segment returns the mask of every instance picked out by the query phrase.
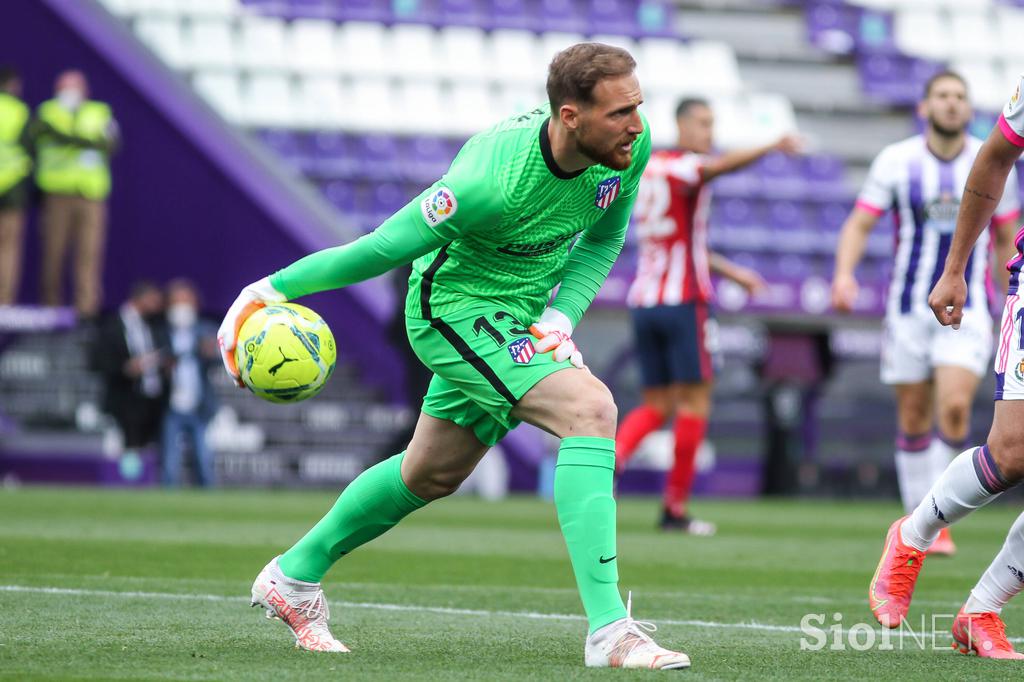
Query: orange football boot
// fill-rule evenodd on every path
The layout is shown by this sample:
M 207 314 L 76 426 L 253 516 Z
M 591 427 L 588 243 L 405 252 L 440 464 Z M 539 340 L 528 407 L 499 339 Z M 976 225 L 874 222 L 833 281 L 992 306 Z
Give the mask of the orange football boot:
M 926 554 L 902 542 L 899 528 L 908 517 L 902 517 L 891 525 L 886 536 L 883 552 L 869 589 L 869 605 L 873 614 L 880 624 L 889 628 L 898 628 L 908 612 L 915 585 Z
M 964 654 L 974 653 L 983 658 L 1024 660 L 1024 655 L 1015 651 L 1005 634 L 1005 625 L 998 614 L 993 612 L 973 613 L 965 613 L 962 608 L 954 620 L 952 628 L 954 643 L 951 647 Z

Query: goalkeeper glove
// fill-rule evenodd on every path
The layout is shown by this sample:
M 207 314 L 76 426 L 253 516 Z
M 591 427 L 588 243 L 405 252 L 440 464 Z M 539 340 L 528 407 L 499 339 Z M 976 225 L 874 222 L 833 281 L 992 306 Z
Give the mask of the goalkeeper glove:
M 218 330 L 217 339 L 225 369 L 239 388 L 244 386 L 237 367 L 234 352 L 241 326 L 252 313 L 270 303 L 279 303 L 287 301 L 287 297 L 275 289 L 271 284 L 269 278 L 266 277 L 245 287 L 229 308 Z
M 534 345 L 537 352 L 542 353 L 553 351 L 553 359 L 557 362 L 568 360 L 578 369 L 583 369 L 585 366 L 580 352 L 571 338 L 573 327 L 568 317 L 556 309 L 550 307 L 545 310 L 540 319 L 530 327 L 531 333 L 539 339 Z

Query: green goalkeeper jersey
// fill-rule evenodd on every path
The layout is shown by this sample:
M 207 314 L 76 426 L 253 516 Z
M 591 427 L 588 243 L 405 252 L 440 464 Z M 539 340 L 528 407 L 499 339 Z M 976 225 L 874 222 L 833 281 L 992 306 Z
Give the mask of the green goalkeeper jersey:
M 530 112 L 509 118 L 468 140 L 444 176 L 370 234 L 352 243 L 310 255 L 272 276 L 272 285 L 290 298 L 362 281 L 415 258 L 405 313 L 409 317 L 425 319 L 439 317 L 476 301 L 500 305 L 526 325 L 538 319 L 556 286 L 561 286 L 552 305 L 577 323 L 603 283 L 621 249 L 640 178 L 650 156 L 650 134 L 647 128 L 634 142 L 632 166 L 622 172 L 598 165 L 567 174 L 555 164 L 547 131 L 551 108 L 546 104 Z

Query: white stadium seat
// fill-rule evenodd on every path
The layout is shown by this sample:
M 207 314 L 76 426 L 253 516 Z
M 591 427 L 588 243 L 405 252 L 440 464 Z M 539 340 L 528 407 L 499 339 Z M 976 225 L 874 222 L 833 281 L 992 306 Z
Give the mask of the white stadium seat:
M 539 42 L 535 34 L 528 31 L 516 30 L 496 30 L 491 33 L 490 46 L 495 79 L 505 83 L 516 84 L 530 84 L 543 80 L 547 65 L 539 56 Z
M 318 19 L 300 19 L 293 22 L 288 32 L 286 53 L 289 67 L 301 74 L 340 73 L 335 47 L 336 26 L 334 22 Z
M 285 70 L 287 66 L 285 35 L 285 22 L 280 19 L 268 17 L 248 17 L 240 23 L 237 45 L 237 56 L 239 65 L 248 69 L 262 71 Z
M 441 75 L 450 80 L 466 80 L 483 81 L 494 77 L 494 69 L 491 59 L 493 53 L 489 48 L 486 35 L 481 29 L 471 27 L 453 26 L 440 29 L 438 43 Z
M 134 30 L 139 39 L 172 68 L 180 68 L 186 64 L 186 55 L 181 25 L 177 19 L 170 17 L 141 17 L 134 22 Z
M 221 17 L 230 17 L 239 13 L 241 9 L 240 0 L 174 0 L 181 12 L 187 16 L 196 17 L 208 16 Z
M 659 38 L 649 38 L 640 41 L 634 56 L 638 63 L 637 74 L 644 91 L 664 91 L 672 93 L 686 92 L 686 85 L 689 81 L 689 53 L 685 45 L 675 39 Z
M 732 94 L 740 91 L 741 85 L 738 65 L 735 53 L 729 45 L 715 41 L 692 41 L 689 46 L 689 68 L 685 71 L 693 76 L 689 79 L 697 92 L 708 94 Z
M 547 101 L 547 96 L 543 86 L 533 86 L 508 84 L 501 88 L 496 99 L 499 118 L 527 112 Z
M 235 66 L 235 48 L 234 31 L 227 20 L 210 18 L 195 21 L 184 31 L 184 45 L 186 65 L 196 69 L 227 69 Z
M 996 24 L 997 30 L 995 38 L 998 43 L 1000 52 L 1008 59 L 1019 63 L 1024 57 L 1024 42 L 1021 38 L 1024 34 L 1024 9 L 1007 7 L 1001 7 L 996 10 Z M 1024 63 L 1020 67 L 1024 70 Z
M 289 127 L 295 125 L 298 117 L 294 107 L 295 100 L 290 79 L 282 74 L 260 73 L 248 77 L 242 90 L 242 104 L 243 120 L 246 125 L 261 127 Z
M 349 122 L 348 105 L 342 87 L 341 81 L 337 77 L 322 75 L 302 77 L 297 86 L 294 107 L 295 122 L 299 127 L 317 129 L 338 129 L 345 128 Z
M 951 53 L 958 58 L 992 58 L 1000 55 L 1000 41 L 996 38 L 998 34 L 995 26 L 991 23 L 989 14 L 984 12 L 958 12 L 951 17 L 952 36 L 951 47 Z
M 396 112 L 393 104 L 396 97 L 395 89 L 386 81 L 379 78 L 366 77 L 354 79 L 349 86 L 346 95 L 350 124 L 353 129 L 374 132 L 387 132 L 393 130 L 400 115 L 407 115 L 409 112 Z
M 450 135 L 456 132 L 451 111 L 452 106 L 447 89 L 443 88 L 439 80 L 405 79 L 398 83 L 394 91 L 394 100 L 390 103 L 396 114 L 395 131 L 401 133 L 415 133 L 430 132 L 443 135 Z
M 959 60 L 951 63 L 951 68 L 964 76 L 968 83 L 972 104 L 977 109 L 985 111 L 999 111 L 1013 92 L 1014 83 L 1012 74 L 1008 76 L 1005 70 L 996 61 L 983 59 Z
M 503 114 L 499 112 L 493 94 L 490 89 L 479 84 L 471 84 L 456 83 L 452 88 L 446 108 L 452 118 L 453 132 L 457 135 L 470 136 L 492 125 L 502 118 Z
M 387 30 L 382 24 L 354 21 L 343 23 L 337 34 L 336 53 L 339 59 L 339 68 L 345 73 L 361 77 L 384 74 L 389 72 L 388 59 Z
M 541 34 L 540 41 L 539 56 L 544 68 L 545 74 L 548 65 L 557 53 L 566 48 L 572 45 L 583 41 L 586 39 L 583 35 L 574 33 L 552 32 Z
M 193 86 L 196 90 L 219 114 L 232 123 L 240 123 L 242 119 L 242 106 L 239 80 L 236 74 L 219 71 L 215 72 L 198 72 L 193 79 Z
M 902 11 L 896 14 L 894 24 L 894 36 L 896 44 L 902 51 L 909 55 L 933 59 L 940 59 L 949 54 L 952 41 L 952 33 L 949 23 L 943 14 L 930 8 L 910 11 Z
M 391 30 L 389 36 L 387 60 L 390 68 L 394 74 L 403 77 L 425 77 L 440 80 L 443 76 L 440 70 L 440 58 L 438 50 L 438 34 L 432 27 L 420 24 L 401 24 Z

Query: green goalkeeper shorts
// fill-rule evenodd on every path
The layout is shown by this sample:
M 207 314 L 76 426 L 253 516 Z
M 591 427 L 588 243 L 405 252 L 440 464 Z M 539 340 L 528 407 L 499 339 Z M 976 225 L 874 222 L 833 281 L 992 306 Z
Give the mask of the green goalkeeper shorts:
M 569 361 L 555 362 L 551 353 L 536 353 L 532 336 L 526 327 L 509 313 L 493 305 L 474 304 L 465 309 L 428 320 L 407 317 L 406 324 L 411 347 L 420 359 L 434 374 L 421 410 L 430 416 L 451 421 L 473 431 L 484 444 L 492 446 L 520 422 L 509 415 L 521 398 L 543 378 L 555 372 L 572 367 Z

